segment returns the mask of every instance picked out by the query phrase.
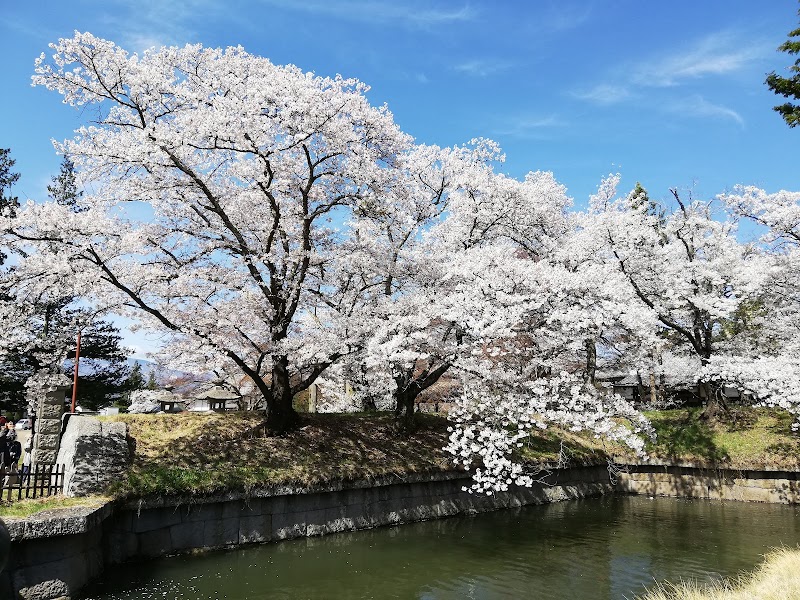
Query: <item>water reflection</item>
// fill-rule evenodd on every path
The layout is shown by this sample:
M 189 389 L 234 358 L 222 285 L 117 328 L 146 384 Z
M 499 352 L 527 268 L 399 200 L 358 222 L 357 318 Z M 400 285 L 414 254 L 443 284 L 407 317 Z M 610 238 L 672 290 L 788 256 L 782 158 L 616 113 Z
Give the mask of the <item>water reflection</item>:
M 569 599 L 628 599 L 656 580 L 695 577 L 705 579 L 731 575 L 753 567 L 770 547 L 800 544 L 796 507 L 791 506 L 618 497 L 575 501 L 416 524 L 283 542 L 191 557 L 178 557 L 114 568 L 84 598 L 92 600 L 174 598 L 238 600 L 412 598 L 427 600 L 525 598 Z

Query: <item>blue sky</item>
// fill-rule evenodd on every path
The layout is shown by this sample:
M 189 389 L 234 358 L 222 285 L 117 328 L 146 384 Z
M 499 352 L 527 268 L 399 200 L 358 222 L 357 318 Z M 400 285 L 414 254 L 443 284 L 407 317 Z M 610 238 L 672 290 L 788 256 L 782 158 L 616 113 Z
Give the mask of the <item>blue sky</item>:
M 49 140 L 67 138 L 87 115 L 61 104 L 57 94 L 29 86 L 34 60 L 52 42 L 76 29 L 107 38 L 134 52 L 154 45 L 196 43 L 212 46 L 240 45 L 279 64 L 292 63 L 317 74 L 356 77 L 372 86 L 369 96 L 373 104 L 387 103 L 401 127 L 421 142 L 454 146 L 479 135 L 497 140 L 508 156 L 503 171 L 520 178 L 530 170 L 552 170 L 581 208 L 606 174 L 620 171 L 626 190 L 639 180 L 655 199 L 665 199 L 671 186 L 707 199 L 739 183 L 759 185 L 769 190 L 800 189 L 800 128 L 790 129 L 771 108 L 780 101 L 762 82 L 769 71 L 785 72 L 792 58 L 776 49 L 798 25 L 798 1 L 676 0 L 665 2 L 630 0 L 431 1 L 369 0 L 125 0 L 4 2 L 0 27 L 3 84 L 0 90 L 0 147 L 10 147 L 22 177 L 14 192 L 22 198 L 41 199 L 60 162 Z

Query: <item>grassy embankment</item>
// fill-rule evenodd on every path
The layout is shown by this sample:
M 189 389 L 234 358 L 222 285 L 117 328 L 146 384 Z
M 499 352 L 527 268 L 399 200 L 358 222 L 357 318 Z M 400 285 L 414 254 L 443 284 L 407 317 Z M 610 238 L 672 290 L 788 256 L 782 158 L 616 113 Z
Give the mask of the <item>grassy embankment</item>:
M 737 579 L 706 585 L 689 582 L 677 584 L 663 584 L 645 594 L 640 600 L 800 600 L 800 550 L 780 549 L 772 552 L 765 557 L 765 561 L 752 573 L 744 574 Z
M 409 437 L 397 431 L 392 415 L 304 415 L 305 423 L 299 430 L 282 437 L 265 437 L 260 413 L 197 414 L 187 413 L 172 415 L 121 415 L 107 419 L 125 421 L 135 442 L 135 461 L 127 476 L 116 483 L 109 492 L 115 497 L 128 498 L 180 494 L 206 494 L 231 490 L 247 491 L 262 486 L 283 484 L 305 486 L 343 479 L 348 480 L 452 470 L 451 457 L 442 450 L 448 439 L 447 421 L 441 417 L 420 414 L 419 429 Z M 790 433 L 791 417 L 764 410 L 741 409 L 730 424 L 712 426 L 700 420 L 696 410 L 676 410 L 649 413 L 658 434 L 658 442 L 648 450 L 661 459 L 689 461 L 739 468 L 799 469 L 800 439 Z M 602 443 L 590 437 L 551 429 L 535 433 L 520 455 L 531 463 L 553 463 L 566 456 L 572 464 L 604 463 L 608 456 L 626 457 L 622 447 Z M 0 505 L 0 516 L 12 516 L 10 512 L 36 511 L 59 504 L 57 498 L 43 503 L 18 502 L 14 508 Z
M 656 428 L 657 442 L 648 446 L 647 450 L 651 456 L 670 461 L 686 461 L 735 469 L 800 470 L 800 436 L 791 433 L 792 416 L 785 412 L 758 408 L 733 408 L 730 419 L 720 423 L 710 424 L 699 418 L 700 408 L 663 411 L 656 411 L 645 413 Z

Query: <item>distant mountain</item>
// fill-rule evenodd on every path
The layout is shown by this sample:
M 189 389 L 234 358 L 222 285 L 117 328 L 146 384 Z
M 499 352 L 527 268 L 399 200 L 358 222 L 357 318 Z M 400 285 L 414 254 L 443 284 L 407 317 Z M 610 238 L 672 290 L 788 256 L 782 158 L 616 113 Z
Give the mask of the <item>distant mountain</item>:
M 202 374 L 192 373 L 168 369 L 163 367 L 154 361 L 138 358 L 128 358 L 125 363 L 132 369 L 137 362 L 140 366 L 144 379 L 149 379 L 151 373 L 155 375 L 156 382 L 160 387 L 173 385 L 177 382 L 180 388 L 185 387 L 186 383 L 190 386 L 194 383 L 201 383 L 208 382 L 214 378 L 211 374 Z

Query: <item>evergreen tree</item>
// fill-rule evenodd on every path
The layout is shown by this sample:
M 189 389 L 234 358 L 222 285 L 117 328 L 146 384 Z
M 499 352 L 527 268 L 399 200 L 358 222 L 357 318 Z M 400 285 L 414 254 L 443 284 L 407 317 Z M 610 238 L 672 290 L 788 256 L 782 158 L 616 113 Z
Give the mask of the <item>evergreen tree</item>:
M 154 371 L 150 371 L 146 385 L 146 389 L 150 390 L 154 390 L 158 389 L 158 386 Z
M 11 187 L 20 179 L 20 174 L 12 171 L 16 161 L 10 158 L 10 149 L 5 148 L 0 148 L 0 212 L 10 208 L 12 216 L 20 205 L 17 197 L 11 195 Z
M 776 94 L 796 100 L 800 100 L 800 56 L 788 70 L 793 74 L 789 77 L 778 76 L 773 70 L 766 78 L 766 85 Z M 777 112 L 781 114 L 783 118 L 790 127 L 794 127 L 800 124 L 800 104 L 795 104 L 790 101 L 772 108 Z M 788 33 L 790 39 L 778 47 L 778 51 L 786 52 L 791 55 L 800 55 L 800 27 Z
M 92 319 L 91 310 L 75 307 L 76 297 L 71 295 L 55 296 L 35 303 L 32 316 L 27 322 L 17 324 L 29 330 L 26 339 L 36 340 L 8 353 L 0 360 L 0 409 L 17 412 L 22 411 L 26 403 L 24 384 L 31 375 L 45 367 L 38 357 L 44 355 L 55 344 L 63 348 L 65 343 L 71 343 L 71 350 L 67 355 L 68 362 L 63 365 L 64 373 L 71 376 L 75 351 L 73 340 L 77 332 L 76 323 L 90 323 L 82 332 L 81 365 L 78 389 L 78 402 L 82 407 L 93 410 L 108 404 L 119 398 L 125 390 L 124 383 L 128 375 L 125 352 L 120 344 L 121 338 L 118 328 L 108 321 Z M 77 187 L 73 164 L 65 157 L 59 175 L 53 178 L 53 185 L 48 187 L 51 199 L 60 204 L 71 207 L 75 212 L 82 212 L 76 203 L 82 194 Z M 10 171 L 15 161 L 10 159 L 8 150 L 0 149 L 0 207 L 15 211 L 19 204 L 17 198 L 5 192 L 20 176 Z M 11 297 L 4 297 L 0 301 L 12 301 Z
M 80 358 L 80 373 L 78 385 L 78 402 L 84 409 L 95 410 L 121 400 L 126 390 L 126 383 L 130 370 L 127 364 L 127 354 L 120 344 L 121 336 L 118 328 L 108 321 L 102 320 L 93 323 L 82 332 Z M 74 349 L 66 356 L 69 362 L 64 368 L 66 374 L 71 374 L 75 354 Z
M 137 390 L 145 388 L 145 380 L 142 372 L 142 368 L 140 363 L 137 360 L 134 364 L 126 381 L 126 386 L 129 391 Z
M 20 179 L 20 174 L 12 171 L 16 161 L 10 158 L 10 149 L 4 148 L 0 148 L 0 215 L 7 215 L 14 216 L 19 206 L 19 202 L 16 196 L 11 195 L 11 187 Z M 0 265 L 2 265 L 7 257 L 5 253 L 0 250 Z
M 62 161 L 59 174 L 51 178 L 52 184 L 47 187 L 48 193 L 51 198 L 61 205 L 69 207 L 75 212 L 84 212 L 86 209 L 79 206 L 78 202 L 84 193 L 79 190 L 77 184 L 74 164 L 69 158 L 65 156 Z
M 136 361 L 130 369 L 127 377 L 123 385 L 124 390 L 122 395 L 117 404 L 120 408 L 127 408 L 131 402 L 131 393 L 137 390 L 145 389 L 146 385 L 145 379 L 142 370 L 141 362 Z

